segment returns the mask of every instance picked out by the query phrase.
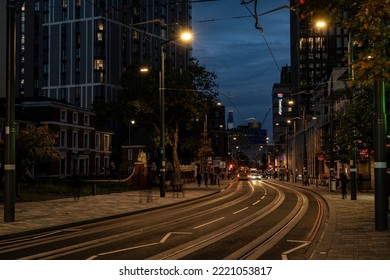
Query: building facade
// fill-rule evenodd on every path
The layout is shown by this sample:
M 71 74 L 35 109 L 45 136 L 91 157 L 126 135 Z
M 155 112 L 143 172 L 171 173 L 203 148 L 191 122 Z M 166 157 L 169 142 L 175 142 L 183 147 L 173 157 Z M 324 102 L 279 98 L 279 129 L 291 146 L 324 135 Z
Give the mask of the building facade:
M 32 5 L 22 2 L 17 16 L 17 41 L 20 46 L 17 50 L 18 63 L 16 96 L 43 96 L 64 101 L 83 108 L 91 108 L 95 98 L 101 98 L 107 101 L 114 100 L 122 74 L 128 65 L 133 64 L 145 65 L 155 69 L 160 69 L 160 47 L 162 42 L 179 36 L 181 30 L 191 28 L 191 4 L 171 3 L 167 0 L 160 1 L 150 0 L 121 1 L 99 0 L 79 0 L 75 1 L 61 0 L 34 0 Z M 172 41 L 167 47 L 167 55 L 174 66 L 184 68 L 188 65 L 190 50 L 187 45 L 183 45 L 176 41 Z
M 318 96 L 325 92 L 319 88 L 327 88 L 334 69 L 345 67 L 349 64 L 345 57 L 348 52 L 349 35 L 348 31 L 334 26 L 326 25 L 320 29 L 316 24 L 319 19 L 299 19 L 295 12 L 291 11 L 290 16 L 291 72 L 291 82 L 275 84 L 273 92 L 274 122 L 274 137 L 276 165 L 289 167 L 289 174 L 300 177 L 306 174 L 314 178 L 318 175 L 318 164 L 316 167 L 316 157 L 320 144 L 320 135 L 329 130 L 331 105 L 330 98 Z M 322 124 L 318 127 L 318 121 L 321 117 Z M 295 4 L 298 0 L 290 0 L 291 4 Z M 283 100 L 284 96 L 289 92 L 288 97 Z
M 161 68 L 162 51 L 165 50 L 166 62 L 177 68 L 186 68 L 190 62 L 191 46 L 177 40 L 181 32 L 192 29 L 191 18 L 192 8 L 188 1 L 180 2 L 165 0 L 74 0 L 43 0 L 23 1 L 15 1 L 16 11 L 16 67 L 15 98 L 44 97 L 61 101 L 83 109 L 92 110 L 94 102 L 99 99 L 108 102 L 116 99 L 123 73 L 132 65 L 146 66 L 158 72 Z M 102 129 L 113 131 L 113 155 L 116 165 L 120 165 L 121 145 L 125 144 L 128 125 L 108 120 Z M 5 32 L 5 25 L 1 24 L 0 33 Z M 0 51 L 3 51 L 3 41 L 0 42 Z M 1 87 L 0 96 L 6 96 Z M 0 78 L 5 80 L 1 71 Z M 6 17 L 0 17 L 2 21 Z
M 76 106 L 51 99 L 43 98 L 26 98 L 22 100 L 17 100 L 15 107 L 15 130 L 17 136 L 20 130 L 28 129 L 32 126 L 48 125 L 50 130 L 58 135 L 57 141 L 55 147 L 59 152 L 61 158 L 57 161 L 53 161 L 35 166 L 30 172 L 34 177 L 53 178 L 67 178 L 77 175 L 85 177 L 102 177 L 111 175 L 115 169 L 112 162 L 112 153 L 113 133 L 108 131 L 100 131 L 95 129 L 95 114 L 88 110 Z M 2 112 L 0 119 L 4 120 L 5 117 Z M 2 120 L 1 125 L 2 131 L 5 125 Z M 5 136 L 0 133 L 0 138 Z

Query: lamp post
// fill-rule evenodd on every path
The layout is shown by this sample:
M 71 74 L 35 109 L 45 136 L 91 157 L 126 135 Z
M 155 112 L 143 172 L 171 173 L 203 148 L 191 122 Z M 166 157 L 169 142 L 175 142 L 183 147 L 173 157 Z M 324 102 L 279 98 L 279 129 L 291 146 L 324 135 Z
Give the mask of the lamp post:
M 16 63 L 15 58 L 15 43 L 16 45 L 15 36 L 16 31 L 15 26 L 15 1 L 7 0 L 7 20 L 6 51 L 7 55 L 6 62 L 6 83 L 7 105 L 7 112 L 5 130 L 5 145 L 4 168 L 5 187 L 4 190 L 4 222 L 11 222 L 15 221 L 15 175 L 16 171 L 15 162 L 15 104 L 15 67 Z
M 300 117 L 295 117 L 287 121 L 289 122 L 290 124 L 292 120 L 293 122 L 293 151 L 292 156 L 293 154 L 292 161 L 293 177 L 293 181 L 295 184 L 296 180 L 296 145 L 296 122 L 294 122 L 298 119 L 300 119 Z
M 160 107 L 160 175 L 161 173 L 160 182 L 160 197 L 165 197 L 165 190 L 166 172 L 165 149 L 165 58 L 164 45 L 172 41 L 176 40 L 176 38 L 164 41 L 160 44 L 161 54 L 161 69 L 159 77 L 159 85 Z M 184 41 L 187 41 L 191 40 L 192 36 L 189 32 L 183 32 L 180 38 Z

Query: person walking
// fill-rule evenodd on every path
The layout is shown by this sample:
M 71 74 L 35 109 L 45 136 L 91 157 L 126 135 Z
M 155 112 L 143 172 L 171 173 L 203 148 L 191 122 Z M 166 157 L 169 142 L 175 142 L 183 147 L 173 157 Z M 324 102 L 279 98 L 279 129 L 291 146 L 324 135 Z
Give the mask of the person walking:
M 201 185 L 201 182 L 202 178 L 201 174 L 198 172 L 196 176 L 197 184 L 198 182 L 198 187 L 202 186 Z
M 342 195 L 342 199 L 346 199 L 347 197 L 347 177 L 345 173 L 341 173 L 340 178 L 341 187 Z
M 204 180 L 206 188 L 207 188 L 208 184 L 208 173 L 209 172 L 205 171 L 204 176 Z

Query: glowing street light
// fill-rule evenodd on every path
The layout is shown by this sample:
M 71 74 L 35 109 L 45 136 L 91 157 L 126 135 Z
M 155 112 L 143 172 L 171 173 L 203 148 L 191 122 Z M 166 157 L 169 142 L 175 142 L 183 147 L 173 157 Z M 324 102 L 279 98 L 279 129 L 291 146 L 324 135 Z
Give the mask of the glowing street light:
M 317 22 L 316 20 L 315 26 L 318 28 L 323 28 L 327 26 L 326 22 L 322 20 L 318 20 Z

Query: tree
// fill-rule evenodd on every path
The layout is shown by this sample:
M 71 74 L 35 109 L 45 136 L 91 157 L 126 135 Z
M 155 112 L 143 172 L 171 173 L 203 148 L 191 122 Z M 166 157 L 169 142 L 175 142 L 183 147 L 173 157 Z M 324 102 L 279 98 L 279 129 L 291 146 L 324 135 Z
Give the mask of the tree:
M 390 78 L 390 62 L 389 58 L 390 50 L 389 46 L 390 30 L 390 0 L 373 1 L 369 0 L 329 0 L 325 1 L 321 0 L 310 0 L 302 4 L 296 3 L 293 8 L 302 19 L 313 20 L 317 18 L 326 19 L 335 26 L 346 28 L 351 34 L 355 46 L 354 53 L 355 57 L 353 62 L 355 74 L 355 80 L 361 83 L 370 83 L 374 77 L 376 79 L 387 80 Z
M 199 137 L 200 133 L 199 126 L 200 121 L 207 112 L 209 107 L 214 104 L 218 95 L 217 91 L 216 76 L 213 72 L 207 71 L 205 67 L 200 65 L 197 60 L 191 59 L 188 69 L 176 69 L 167 60 L 165 74 L 165 139 L 171 155 L 170 158 L 173 162 L 175 170 L 178 170 L 179 161 L 180 154 L 190 151 L 194 151 L 198 149 L 200 144 Z M 141 75 L 138 66 L 134 65 L 129 68 L 124 75 L 121 82 L 122 90 L 119 92 L 117 101 L 108 106 L 118 119 L 124 123 L 128 123 L 133 118 L 137 119 L 137 122 L 148 128 L 149 133 L 149 145 L 156 148 L 160 142 L 160 112 L 158 82 L 158 72 L 152 72 L 146 75 Z M 192 152 L 192 156 L 198 153 Z
M 322 141 L 322 153 L 329 155 L 333 151 L 334 158 L 343 162 L 348 162 L 351 155 L 351 148 L 355 148 L 359 151 L 365 150 L 370 154 L 373 149 L 373 126 L 374 112 L 372 100 L 373 88 L 369 86 L 365 86 L 361 87 L 357 86 L 347 87 L 342 94 L 342 99 L 346 102 L 345 111 L 338 112 L 335 117 L 333 138 L 329 135 L 324 135 Z
M 59 151 L 54 147 L 58 138 L 57 134 L 50 131 L 47 124 L 42 126 L 34 126 L 26 130 L 21 130 L 16 138 L 16 149 L 15 153 L 16 161 L 16 177 L 19 185 L 26 180 L 27 173 L 30 169 L 38 164 L 46 163 L 60 158 Z M 4 142 L 0 142 L 1 157 L 4 155 Z
M 53 160 L 57 160 L 60 158 L 59 151 L 55 147 L 56 142 L 58 138 L 58 134 L 51 132 L 47 124 L 42 126 L 34 126 L 29 129 L 20 131 L 16 139 L 16 170 L 18 179 L 23 179 L 26 175 L 26 171 L 38 164 L 45 163 L 49 162 Z

